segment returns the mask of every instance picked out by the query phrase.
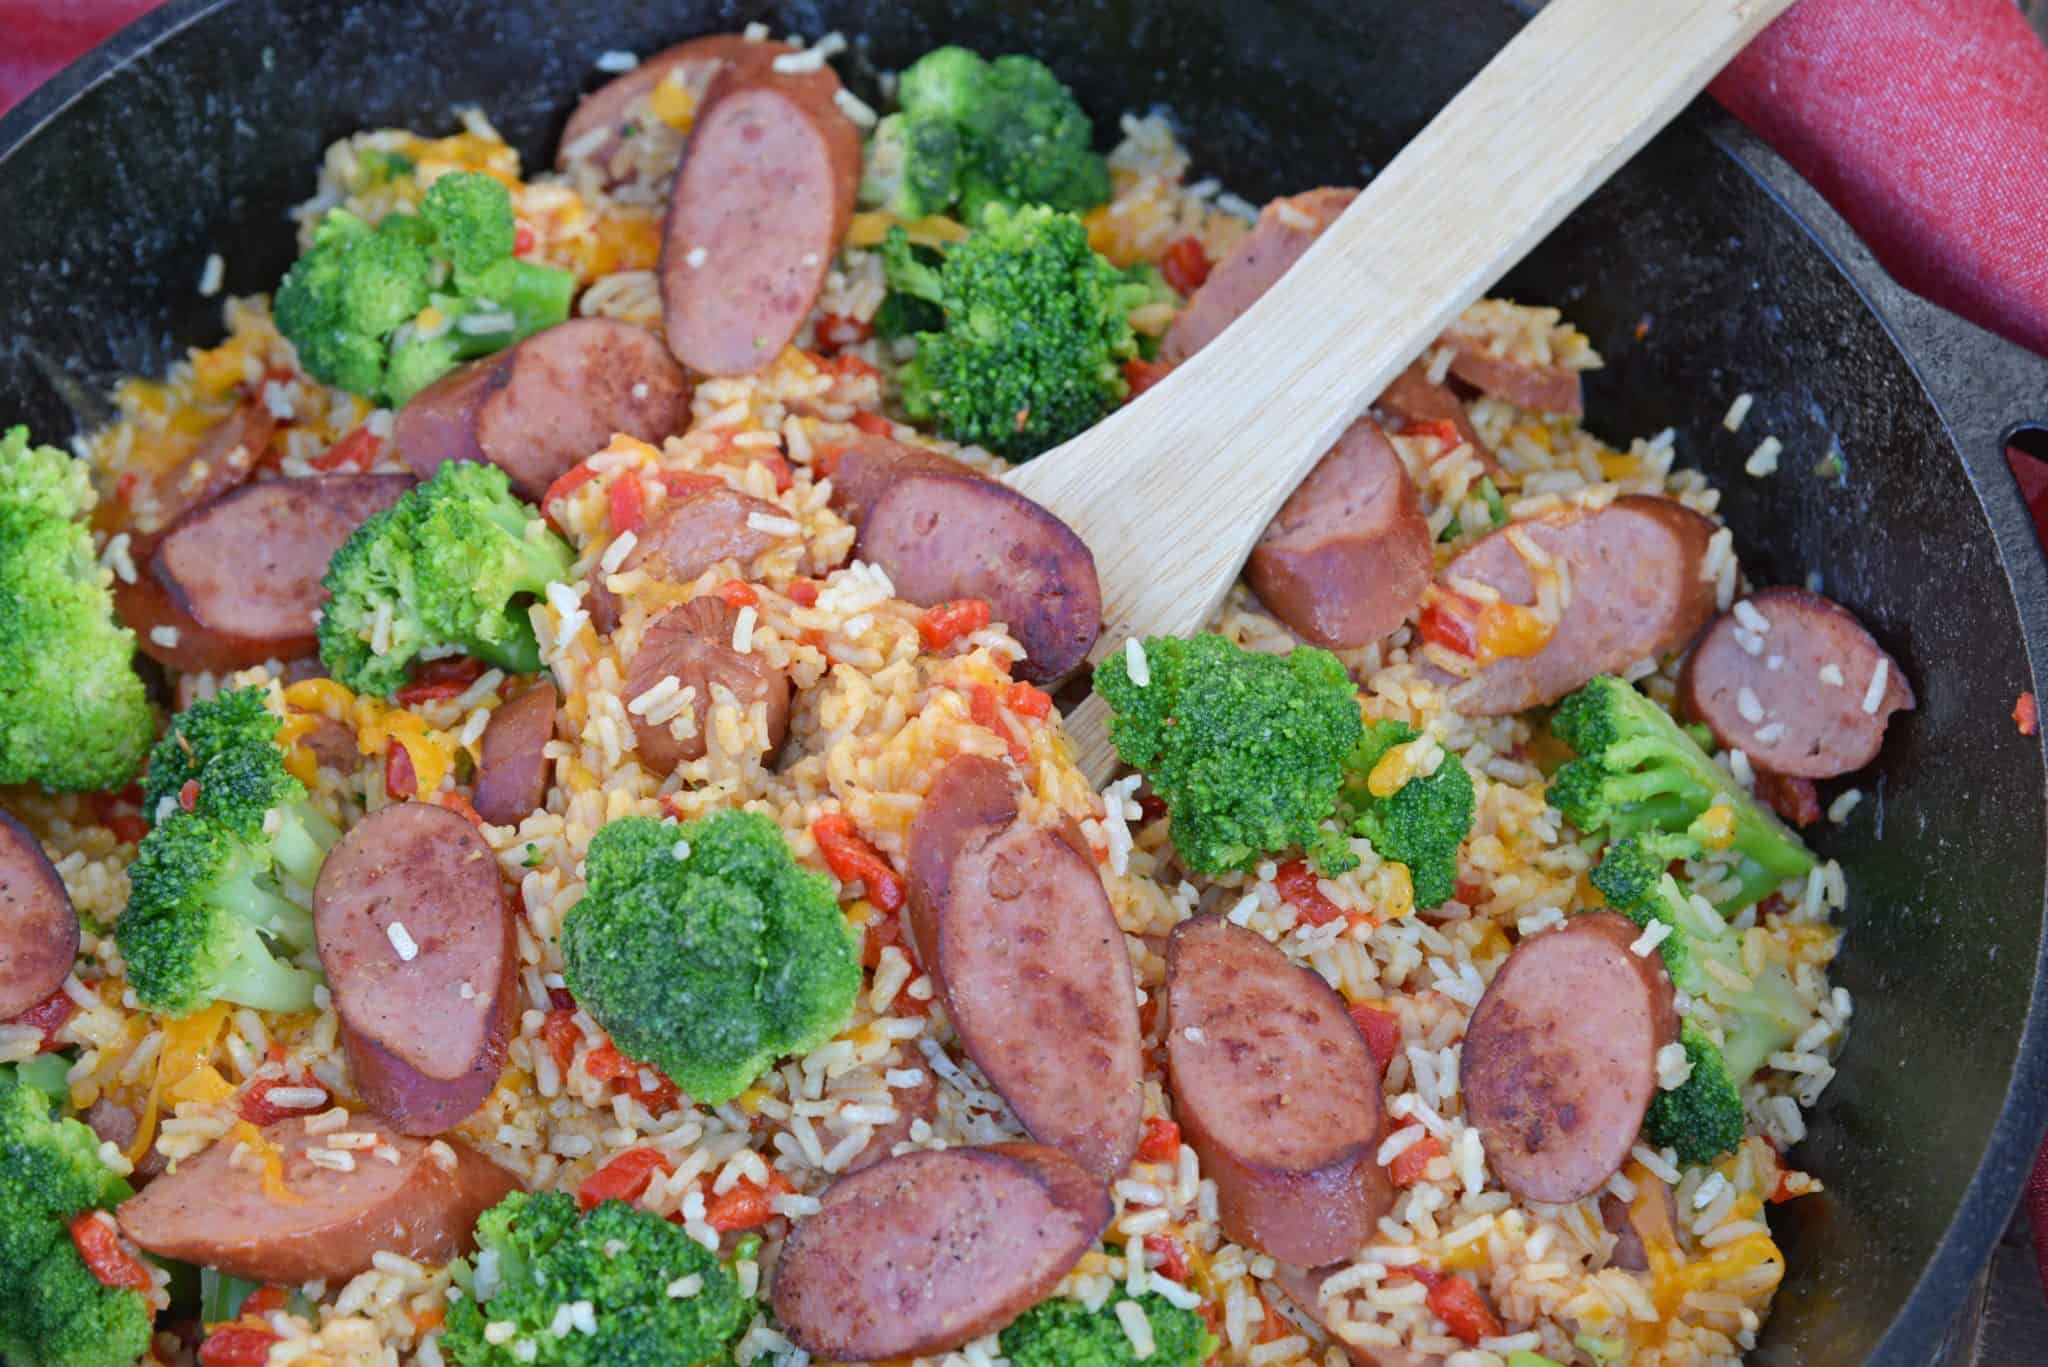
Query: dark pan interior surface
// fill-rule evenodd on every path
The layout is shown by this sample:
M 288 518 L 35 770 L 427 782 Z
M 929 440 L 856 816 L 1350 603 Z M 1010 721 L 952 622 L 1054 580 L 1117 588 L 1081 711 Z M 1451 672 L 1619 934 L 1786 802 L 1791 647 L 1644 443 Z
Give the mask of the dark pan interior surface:
M 1696 112 L 1660 138 L 1509 277 L 1506 294 L 1564 308 L 1609 361 L 1586 385 L 1590 427 L 1612 440 L 1674 427 L 1681 463 L 1709 471 L 1753 580 L 1818 584 L 1856 610 L 1912 677 L 1920 710 L 1896 720 L 1857 814 L 1816 841 L 1849 872 L 1850 934 L 1835 977 L 1857 1001 L 1847 1053 L 1795 1159 L 1824 1179 L 1827 1194 L 1772 1210 L 1791 1270 L 1757 1357 L 1783 1363 L 1924 1362 L 2005 1219 L 2045 1111 L 2040 1067 L 2021 1048 L 2041 947 L 2045 861 L 2043 755 L 2008 719 L 2015 698 L 2033 684 L 2048 585 L 1980 411 L 1967 410 L 1982 336 L 1949 331 L 1915 346 L 1923 379 L 1963 398 L 1944 420 L 1892 336 L 1839 265 L 1839 224 L 1824 245 L 1728 147 L 1742 139 Z M 225 256 L 230 293 L 269 289 L 293 255 L 285 209 L 308 194 L 327 142 L 366 125 L 448 129 L 454 105 L 478 103 L 538 167 L 576 92 L 598 84 L 593 58 L 766 18 L 778 32 L 845 30 L 855 46 L 839 63 L 858 90 L 939 40 L 1038 53 L 1077 86 L 1105 132 L 1123 108 L 1171 107 L 1197 166 L 1249 199 L 1363 177 L 1390 157 L 1520 23 L 1496 0 L 1120 0 L 1046 8 L 1013 0 L 752 4 L 557 0 L 182 0 L 125 35 L 0 125 L 0 418 L 62 438 L 117 374 L 153 371 L 219 334 L 218 305 L 194 289 L 209 252 Z M 1786 446 L 1776 478 L 1746 479 L 1742 461 L 1766 432 Z M 1758 400 L 1740 436 L 1720 425 L 1730 399 L 1747 390 Z M 1835 450 L 1847 473 L 1815 470 Z

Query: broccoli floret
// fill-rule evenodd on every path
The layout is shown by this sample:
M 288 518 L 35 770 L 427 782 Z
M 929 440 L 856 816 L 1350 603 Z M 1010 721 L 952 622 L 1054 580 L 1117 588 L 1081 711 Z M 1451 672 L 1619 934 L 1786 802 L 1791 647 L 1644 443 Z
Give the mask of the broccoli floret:
M 130 1367 L 148 1348 L 153 1316 L 148 1300 L 136 1291 L 103 1286 L 85 1265 L 69 1232 L 70 1220 L 84 1211 L 111 1206 L 132 1193 L 127 1183 L 99 1162 L 97 1136 L 76 1120 L 53 1117 L 48 1097 L 9 1078 L 0 1080 L 0 1360 L 56 1367 Z
M 1108 732 L 1124 762 L 1145 773 L 1170 812 L 1170 835 L 1183 863 L 1196 873 L 1213 874 L 1248 868 L 1266 854 L 1296 848 L 1306 850 L 1324 872 L 1336 873 L 1357 863 L 1342 839 L 1319 825 L 1336 810 L 1345 761 L 1363 736 L 1356 689 L 1335 655 L 1303 646 L 1284 656 L 1250 653 L 1211 633 L 1187 639 L 1153 638 L 1143 642 L 1149 680 L 1143 687 L 1131 681 L 1127 652 L 1113 652 L 1095 669 L 1094 688 L 1113 709 Z
M 1672 1146 L 1686 1163 L 1704 1163 L 1739 1144 L 1744 1129 L 1740 1090 L 1773 1052 L 1783 1049 L 1811 1022 L 1812 1014 L 1782 963 L 1768 961 L 1753 974 L 1744 963 L 1743 936 L 1689 894 L 1664 868 L 1668 859 L 1687 857 L 1687 837 L 1626 838 L 1613 844 L 1589 877 L 1606 901 L 1645 929 L 1655 920 L 1669 927 L 1658 947 L 1675 987 L 1690 998 L 1683 1041 L 1694 1071 L 1686 1083 L 1655 1098 L 1645 1128 L 1654 1143 Z
M 979 222 L 990 208 L 1035 205 L 1082 211 L 1106 202 L 1111 192 L 1106 161 L 1092 149 L 1093 128 L 1070 90 L 1042 61 L 1014 54 L 987 61 L 965 48 L 948 46 L 927 54 L 902 73 L 898 88 L 899 113 L 879 125 L 870 151 L 869 200 L 911 218 L 944 211 L 957 200 L 967 221 Z
M 1090 249 L 1085 228 L 1072 214 L 1036 207 L 1015 211 L 991 209 L 982 230 L 947 249 L 935 267 L 914 253 L 903 230 L 893 228 L 883 247 L 885 274 L 891 290 L 939 307 L 942 327 L 917 334 L 917 353 L 899 374 L 904 408 L 914 419 L 935 421 L 948 438 L 983 446 L 1013 462 L 1024 461 L 1086 429 L 1121 402 L 1129 391 L 1120 364 L 1139 352 L 1128 314 L 1154 297 L 1153 287 L 1120 271 Z
M 451 1301 L 441 1351 L 461 1367 L 688 1367 L 729 1360 L 725 1354 L 752 1318 L 753 1302 L 742 1294 L 731 1270 L 673 1223 L 623 1202 L 607 1200 L 579 1219 L 574 1198 L 562 1192 L 513 1193 L 482 1215 L 475 1230 L 479 1250 L 496 1264 L 488 1275 L 481 1261 L 470 1283 L 475 1294 Z M 559 1310 L 581 1301 L 594 1310 L 595 1332 L 553 1332 Z M 485 1327 L 496 1321 L 516 1325 L 515 1336 L 500 1345 L 486 1340 Z M 669 1295 L 670 1285 L 690 1275 L 700 1279 L 698 1290 L 686 1297 Z M 514 1350 L 521 1343 L 538 1349 L 537 1356 L 521 1358 Z
M 1814 867 L 1813 856 L 1791 830 L 1735 784 L 1664 709 L 1618 677 L 1600 676 L 1563 700 L 1551 719 L 1551 732 L 1580 756 L 1558 769 L 1546 796 L 1579 830 L 1618 838 L 1657 832 L 1688 835 L 1709 850 L 1728 850 L 1733 856 L 1738 891 L 1722 905 L 1726 911 L 1755 903 L 1789 879 L 1802 878 Z
M 56 790 L 99 791 L 122 788 L 133 778 L 155 733 L 155 717 L 134 666 L 135 635 L 115 619 L 109 573 L 97 564 L 90 532 L 82 520 L 95 502 L 84 464 L 55 447 L 30 446 L 27 428 L 17 426 L 0 435 L 0 784 L 37 783 Z
M 813 1049 L 845 1026 L 861 980 L 856 941 L 826 879 L 797 865 L 778 826 L 760 814 L 728 810 L 680 827 L 647 816 L 615 820 L 598 831 L 587 852 L 587 892 L 564 920 L 561 937 L 568 988 L 629 1056 L 653 1064 L 700 1104 L 719 1104 L 739 1094 L 779 1058 Z
M 1179 1308 L 1155 1293 L 1133 1298 L 1121 1291 L 1092 1312 L 1078 1301 L 1061 1297 L 1040 1302 L 1000 1332 L 1001 1353 L 1016 1367 L 1136 1367 L 1139 1361 L 1116 1310 L 1123 1301 L 1132 1300 L 1142 1308 L 1154 1340 L 1154 1352 L 1142 1361 L 1149 1367 L 1200 1367 L 1219 1346 L 1197 1311 Z
M 448 461 L 425 483 L 406 493 L 393 507 L 369 519 L 336 551 L 323 582 L 332 595 L 319 623 L 320 656 L 334 677 L 358 692 L 386 694 L 404 684 L 412 660 L 429 647 L 454 645 L 509 672 L 529 673 L 540 668 L 539 647 L 527 614 L 527 601 L 552 583 L 570 580 L 575 555 L 565 541 L 544 528 L 537 512 L 511 494 L 506 474 L 493 465 Z
M 304 367 L 315 379 L 396 406 L 460 361 L 491 353 L 566 318 L 574 287 L 574 274 L 514 259 L 516 224 L 508 190 L 483 172 L 444 174 L 429 188 L 420 215 L 393 213 L 373 227 L 343 209 L 330 210 L 316 230 L 313 245 L 294 265 L 278 288 L 273 307 L 278 327 L 292 342 Z
M 1401 721 L 1389 719 L 1369 723 L 1359 744 L 1345 764 L 1344 804 L 1350 831 L 1366 838 L 1381 857 L 1407 866 L 1417 907 L 1438 908 L 1454 894 L 1458 871 L 1458 855 L 1474 819 L 1475 795 L 1471 777 L 1457 754 L 1445 751 L 1437 770 L 1426 776 L 1411 776 L 1383 797 L 1371 791 L 1372 773 L 1389 751 L 1417 739 L 1421 733 Z
M 289 959 L 312 946 L 311 914 L 271 886 L 274 862 L 269 846 L 204 813 L 174 810 L 143 839 L 130 872 L 130 898 L 116 925 L 116 939 L 126 964 L 129 983 L 145 1006 L 171 1016 L 184 1016 L 219 998 L 263 1010 L 296 1011 L 311 1007 L 318 975 L 293 965 Z

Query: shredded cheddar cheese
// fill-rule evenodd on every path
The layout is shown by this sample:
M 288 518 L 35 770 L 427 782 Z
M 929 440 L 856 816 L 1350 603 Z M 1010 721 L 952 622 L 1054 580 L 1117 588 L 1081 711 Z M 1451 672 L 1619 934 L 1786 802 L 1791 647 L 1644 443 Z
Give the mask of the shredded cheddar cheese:
M 852 218 L 846 240 L 849 245 L 860 247 L 878 247 L 894 226 L 902 226 L 911 242 L 921 246 L 941 247 L 965 238 L 970 230 L 955 220 L 937 215 L 905 222 L 881 210 L 855 214 Z
M 228 1003 L 218 1001 L 182 1019 L 167 1021 L 162 1024 L 163 1039 L 135 1138 L 125 1153 L 131 1163 L 139 1162 L 154 1142 L 160 1101 L 165 1092 L 173 1091 L 208 1058 L 228 1016 Z
M 233 1097 L 236 1089 L 212 1065 L 202 1064 L 167 1090 L 166 1094 L 173 1103 L 195 1102 L 206 1105 L 217 1105 Z
M 1478 631 L 1479 658 L 1483 662 L 1504 658 L 1521 658 L 1537 654 L 1549 643 L 1555 627 L 1531 608 L 1502 602 L 1495 602 L 1487 605 L 1481 616 Z
M 1702 814 L 1695 823 L 1700 841 L 1709 849 L 1724 850 L 1733 845 L 1735 834 L 1735 818 L 1732 809 L 1723 803 L 1717 803 Z
M 238 1121 L 231 1132 L 234 1138 L 247 1146 L 260 1162 L 262 1191 L 267 1200 L 280 1204 L 303 1204 L 304 1198 L 285 1185 L 281 1149 L 266 1139 L 249 1121 Z
M 694 121 L 697 105 L 696 98 L 672 74 L 658 83 L 648 97 L 649 113 L 677 131 L 687 131 Z

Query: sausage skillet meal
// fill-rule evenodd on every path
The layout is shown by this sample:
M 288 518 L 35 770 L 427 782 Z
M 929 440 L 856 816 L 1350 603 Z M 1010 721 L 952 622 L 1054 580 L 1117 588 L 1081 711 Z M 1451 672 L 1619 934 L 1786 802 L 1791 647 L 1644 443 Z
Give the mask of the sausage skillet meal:
M 837 34 L 803 47 L 752 31 L 605 59 L 547 169 L 529 169 L 475 109 L 446 137 L 378 129 L 330 147 L 298 222 L 300 259 L 270 293 L 228 300 L 224 341 L 113 393 L 120 419 L 58 451 L 15 428 L 0 446 L 0 1356 L 31 1363 L 481 1367 L 823 1362 L 1524 1367 L 1738 1362 L 1753 1344 L 1785 1268 L 1767 1213 L 1820 1187 L 1791 1163 L 1852 1007 L 1827 978 L 1845 886 L 1796 828 L 1859 819 L 1857 778 L 1915 695 L 1901 664 L 1823 586 L 1750 586 L 1708 485 L 1663 436 L 1615 449 L 1582 427 L 1581 378 L 1600 358 L 1553 310 L 1475 304 L 1370 405 L 1278 512 L 1209 632 L 1190 640 L 1098 641 L 1103 600 L 1088 546 L 1000 475 L 1090 425 L 1226 330 L 1357 193 L 1324 186 L 1255 209 L 1196 181 L 1166 117 L 1128 118 L 1106 158 L 1069 90 L 1035 59 L 938 49 L 899 74 L 879 111 L 839 84 Z M 1096 792 L 1077 770 L 1050 693 L 1072 679 L 1105 697 L 1125 775 Z

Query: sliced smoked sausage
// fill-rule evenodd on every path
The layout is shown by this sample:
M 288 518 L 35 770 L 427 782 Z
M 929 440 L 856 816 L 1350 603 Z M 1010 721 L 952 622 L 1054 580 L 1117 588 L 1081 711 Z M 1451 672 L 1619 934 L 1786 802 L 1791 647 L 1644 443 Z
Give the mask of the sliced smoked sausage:
M 819 1212 L 795 1223 L 775 1271 L 771 1297 L 775 1317 L 794 1343 L 813 1354 L 847 1362 L 939 1354 L 1001 1327 L 1050 1293 L 1105 1229 L 1113 1211 L 1107 1189 L 1058 1150 L 1018 1143 L 904 1153 L 842 1178 L 825 1192 Z
M 514 1008 L 515 932 L 491 849 L 463 816 L 431 803 L 409 802 L 381 808 L 351 829 L 331 851 L 315 883 L 313 916 L 317 947 L 341 1024 L 351 1075 L 363 1098 L 403 1134 L 433 1135 L 453 1127 L 476 1109 L 498 1082 Z
M 328 1145 L 329 1134 L 308 1134 L 302 1118 L 281 1120 L 262 1129 L 263 1143 L 281 1157 L 283 1186 L 296 1200 L 274 1200 L 266 1193 L 262 1162 L 234 1163 L 233 1152 L 244 1142 L 230 1135 L 158 1178 L 116 1211 L 123 1233 L 147 1251 L 254 1281 L 292 1285 L 318 1279 L 335 1285 L 371 1268 L 373 1253 L 386 1250 L 436 1267 L 474 1249 L 473 1229 L 478 1216 L 520 1185 L 514 1176 L 457 1139 L 444 1140 L 454 1162 L 437 1157 L 425 1140 L 404 1136 L 360 1114 L 348 1124 L 351 1134 L 374 1134 L 378 1149 L 346 1149 L 354 1166 L 345 1171 L 313 1162 L 308 1152 Z M 378 1152 L 396 1152 L 398 1162 L 387 1162 Z
M 1135 988 L 1127 949 L 1094 861 L 1060 833 L 1020 819 L 1009 772 L 1001 762 L 975 755 L 952 759 L 933 784 L 910 830 L 909 925 L 917 951 L 965 1048 L 1036 1140 L 1062 1150 L 1098 1178 L 1111 1181 L 1127 1168 L 1138 1144 L 1142 1106 L 1142 1060 Z
M 80 946 L 80 926 L 64 884 L 34 834 L 7 812 L 0 810 L 0 1023 L 12 1019 L 60 989 L 71 970 Z
M 1013 490 L 975 476 L 916 471 L 897 477 L 867 510 L 855 547 L 855 556 L 883 568 L 900 598 L 925 607 L 958 599 L 983 599 L 990 604 L 993 620 L 1006 624 L 1027 655 L 1013 667 L 1018 678 L 1041 683 L 1059 678 L 1084 661 L 1101 628 L 1101 593 L 1092 554 L 1080 538 L 1051 512 Z
M 1617 1237 L 1609 1258 L 1610 1265 L 1637 1272 L 1648 1270 L 1649 1262 L 1643 1237 L 1634 1220 L 1631 1205 L 1609 1191 L 1600 1197 L 1598 1207 L 1604 1228 Z M 1654 1184 L 1656 1197 L 1665 1208 L 1667 1225 L 1676 1225 L 1677 1214 L 1671 1188 L 1666 1184 L 1645 1174 L 1646 1179 Z
M 1677 1038 L 1679 1027 L 1672 986 L 1657 952 L 1638 955 L 1629 948 L 1640 934 L 1628 919 L 1612 911 L 1575 914 L 1561 926 L 1523 939 L 1498 970 L 1468 1024 L 1460 1068 L 1467 1116 L 1481 1133 L 1489 1166 L 1504 1186 L 1522 1198 L 1551 1203 L 1572 1202 L 1598 1191 L 1626 1159 L 1658 1088 L 1657 1052 Z
M 1433 570 L 1432 537 L 1416 491 L 1400 458 L 1376 422 L 1362 417 L 1348 429 L 1290 496 L 1254 546 L 1246 567 L 1246 579 L 1266 607 L 1306 641 L 1330 649 L 1354 648 L 1375 642 L 1397 629 L 1420 602 Z
M 732 644 L 738 613 L 720 598 L 706 595 L 669 610 L 648 627 L 627 670 L 624 688 L 641 763 L 650 771 L 667 774 L 681 764 L 703 758 L 708 749 L 709 714 L 720 690 L 728 691 L 741 706 L 764 705 L 769 746 L 765 759 L 771 759 L 786 735 L 790 694 L 788 676 L 758 653 L 737 651 Z M 676 737 L 667 713 L 659 706 L 631 713 L 631 704 L 672 676 L 680 689 L 695 691 L 687 710 L 695 725 L 689 737 Z
M 1913 709 L 1916 698 L 1903 670 L 1846 608 L 1802 588 L 1778 587 L 1761 590 L 1708 627 L 1689 656 L 1680 679 L 1679 701 L 1686 714 L 1707 723 L 1722 746 L 1742 749 L 1757 767 L 1796 778 L 1825 779 L 1860 769 L 1877 755 L 1892 712 Z
M 330 597 L 322 582 L 335 550 L 365 521 L 395 504 L 416 481 L 405 474 L 334 474 L 302 479 L 271 479 L 248 484 L 190 512 L 164 534 L 150 560 L 150 571 L 182 610 L 203 627 L 271 643 L 276 658 L 285 659 L 308 653 L 314 645 L 315 616 Z
M 1203 915 L 1177 925 L 1167 947 L 1167 1063 L 1179 1124 L 1217 1188 L 1220 1220 L 1229 1237 L 1286 1262 L 1315 1267 L 1349 1255 L 1365 1242 L 1392 1203 L 1392 1187 L 1375 1158 L 1386 1125 L 1377 1067 L 1342 998 L 1314 971 L 1296 964 L 1254 932 L 1233 925 L 1220 915 Z
M 268 639 L 205 627 L 182 608 L 149 568 L 157 538 L 136 536 L 129 550 L 140 571 L 133 583 L 116 575 L 111 587 L 115 612 L 120 621 L 136 634 L 139 651 L 182 675 L 199 672 L 226 673 L 274 661 L 284 662 L 311 655 L 318 645 L 309 620 L 305 636 L 289 640 Z
M 493 463 L 503 469 L 520 497 L 537 501 L 556 478 L 621 434 L 656 443 L 687 426 L 691 388 L 685 375 L 651 332 L 616 320 L 581 317 L 547 328 L 504 351 L 458 368 L 417 393 L 397 414 L 392 439 L 404 462 L 423 479 L 448 459 Z
M 1410 424 L 1449 422 L 1455 427 L 1460 438 L 1471 445 L 1483 466 L 1494 476 L 1502 472 L 1496 455 L 1473 426 L 1462 402 L 1447 386 L 1430 381 L 1421 361 L 1408 366 L 1373 402 L 1373 407 L 1401 424 L 1395 430 L 1400 431 Z
M 756 516 L 788 522 L 788 512 L 772 503 L 721 485 L 662 501 L 638 534 L 634 545 L 614 573 L 621 575 L 639 571 L 666 583 L 685 585 L 716 565 L 730 562 L 743 577 L 754 559 L 784 543 L 782 533 L 761 530 L 753 524 Z M 587 601 L 595 627 L 606 635 L 617 627 L 618 605 L 601 570 L 594 570 Z
M 694 371 L 716 375 L 746 374 L 769 364 L 795 336 L 815 303 L 849 221 L 862 166 L 861 137 L 834 99 L 839 83 L 828 68 L 788 75 L 752 62 L 727 66 L 713 82 L 685 148 L 665 220 L 660 266 L 664 324 L 673 356 Z
M 831 480 L 831 506 L 856 527 L 862 522 L 866 512 L 896 480 L 908 474 L 929 471 L 976 477 L 976 472 L 959 461 L 927 448 L 904 444 L 882 436 L 864 434 L 852 444 L 843 448 L 826 476 Z
M 1596 509 L 1574 507 L 1519 521 L 1483 537 L 1451 561 L 1438 580 L 1454 590 L 1461 579 L 1492 588 L 1506 604 L 1529 605 L 1537 601 L 1536 573 L 1515 542 L 1523 537 L 1568 574 L 1570 596 L 1548 641 L 1532 655 L 1495 659 L 1451 692 L 1452 704 L 1468 715 L 1502 715 L 1553 702 L 1601 673 L 1620 673 L 1639 660 L 1668 652 L 1689 642 L 1714 612 L 1714 584 L 1703 573 L 1715 523 L 1673 499 L 1650 495 L 1626 495 Z
M 553 738 L 559 697 L 553 682 L 542 680 L 494 711 L 482 735 L 473 804 L 485 821 L 498 826 L 516 825 L 544 804 L 551 774 L 551 764 L 544 749 Z
M 751 40 L 739 34 L 716 34 L 689 40 L 643 58 L 632 70 L 611 80 L 582 99 L 569 118 L 558 141 L 555 160 L 556 169 L 567 172 L 580 161 L 599 167 L 608 189 L 631 177 L 612 163 L 636 116 L 645 118 L 644 102 L 657 86 L 672 78 L 701 102 L 713 79 L 730 62 L 771 63 L 774 56 L 795 50 L 779 43 Z
M 202 435 L 192 451 L 183 459 L 165 469 L 144 476 L 129 495 L 129 508 L 137 534 L 157 533 L 190 510 L 210 502 L 248 480 L 265 453 L 278 422 L 261 399 L 248 399 Z
M 1261 211 L 1256 226 L 1213 269 L 1171 323 L 1160 345 L 1160 360 L 1178 365 L 1219 335 L 1277 281 L 1304 254 L 1322 232 L 1341 215 L 1358 193 L 1356 189 L 1323 187 L 1269 202 Z
M 1525 409 L 1578 416 L 1583 413 L 1580 374 L 1563 366 L 1514 358 L 1495 350 L 1490 336 L 1454 323 L 1440 336 L 1439 343 L 1453 350 L 1448 374 L 1468 386 Z

